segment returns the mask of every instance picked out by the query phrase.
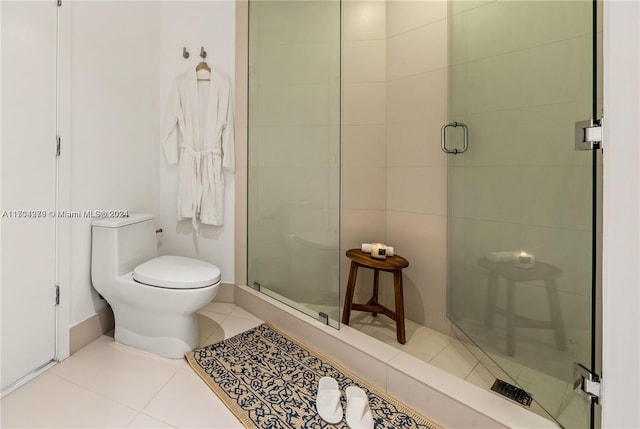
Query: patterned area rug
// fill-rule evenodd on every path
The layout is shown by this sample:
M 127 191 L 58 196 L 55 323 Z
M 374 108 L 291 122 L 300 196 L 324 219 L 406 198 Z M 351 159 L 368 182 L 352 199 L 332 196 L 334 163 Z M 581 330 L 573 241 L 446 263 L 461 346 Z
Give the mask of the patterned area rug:
M 228 339 L 186 354 L 187 362 L 247 428 L 320 428 L 327 427 L 348 428 L 344 419 L 335 425 L 324 422 L 318 415 L 315 404 L 318 382 L 321 377 L 330 376 L 336 379 L 341 390 L 343 410 L 346 406 L 345 388 L 351 385 L 359 385 L 368 395 L 376 428 L 414 428 L 441 429 L 438 425 L 419 415 L 402 404 L 347 371 L 338 364 L 283 334 L 266 323 Z

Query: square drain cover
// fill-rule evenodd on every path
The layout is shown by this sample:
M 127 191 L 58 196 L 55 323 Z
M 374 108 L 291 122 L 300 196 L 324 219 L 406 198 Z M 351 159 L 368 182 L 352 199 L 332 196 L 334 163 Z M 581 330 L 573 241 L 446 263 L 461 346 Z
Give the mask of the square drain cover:
M 530 407 L 532 400 L 532 396 L 524 390 L 502 380 L 496 379 L 491 389 L 491 390 L 496 392 L 504 396 L 525 406 Z

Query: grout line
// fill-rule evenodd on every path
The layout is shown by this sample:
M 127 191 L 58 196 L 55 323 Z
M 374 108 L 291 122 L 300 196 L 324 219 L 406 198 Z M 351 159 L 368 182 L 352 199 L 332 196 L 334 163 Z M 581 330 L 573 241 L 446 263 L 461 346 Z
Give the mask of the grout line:
M 83 390 L 92 394 L 100 397 L 103 399 L 128 409 L 138 414 L 140 411 L 134 408 L 129 405 L 115 400 L 109 397 L 102 393 L 93 390 L 85 386 L 79 384 L 74 381 L 60 375 L 46 372 L 77 387 Z
M 181 368 L 182 367 L 176 367 L 176 371 L 174 373 L 155 393 L 145 404 L 140 411 L 140 413 L 144 412 L 144 411 L 149 405 L 158 395 L 177 375 Z
M 404 35 L 423 29 L 427 27 L 431 27 L 444 21 L 448 21 L 449 19 L 448 12 L 447 15 L 436 20 L 421 24 L 401 31 L 397 33 L 394 33 L 390 35 L 387 35 L 386 41 L 389 42 L 389 41 Z M 451 16 L 457 16 L 456 14 Z
M 139 353 L 136 349 L 123 345 L 119 344 L 115 342 L 106 345 L 106 347 L 112 347 L 116 344 L 115 353 L 136 359 L 142 359 L 149 360 L 161 366 L 165 367 L 172 368 L 174 372 L 167 371 L 172 374 L 167 380 L 171 380 L 177 373 L 182 366 L 174 365 L 170 363 L 164 362 L 154 356 L 148 356 L 143 353 Z M 103 393 L 78 383 L 77 382 L 62 375 L 51 373 L 52 374 L 75 385 L 104 398 L 112 402 L 138 412 L 143 411 L 134 408 L 130 405 L 112 398 Z M 142 408 L 143 409 L 148 405 L 148 401 Z M 156 396 L 158 392 L 155 393 L 152 398 Z M 82 358 L 75 358 L 76 361 Z M 71 362 L 67 365 L 70 365 L 74 362 Z M 81 348 L 76 354 L 81 351 Z M 83 349 L 87 347 L 86 345 Z
M 142 414 L 147 417 L 160 422 L 167 425 L 172 428 L 177 428 L 177 427 L 159 418 L 153 416 L 149 414 L 142 412 L 139 413 Z

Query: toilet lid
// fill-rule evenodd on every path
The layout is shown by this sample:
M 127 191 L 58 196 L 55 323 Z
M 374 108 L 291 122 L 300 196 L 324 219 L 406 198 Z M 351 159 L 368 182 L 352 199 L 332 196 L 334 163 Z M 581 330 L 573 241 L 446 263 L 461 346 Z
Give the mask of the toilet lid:
M 206 287 L 215 284 L 221 280 L 221 274 L 219 268 L 207 262 L 195 259 L 177 256 L 159 256 L 136 267 L 133 272 L 133 277 L 136 281 L 147 285 L 175 289 L 190 289 Z

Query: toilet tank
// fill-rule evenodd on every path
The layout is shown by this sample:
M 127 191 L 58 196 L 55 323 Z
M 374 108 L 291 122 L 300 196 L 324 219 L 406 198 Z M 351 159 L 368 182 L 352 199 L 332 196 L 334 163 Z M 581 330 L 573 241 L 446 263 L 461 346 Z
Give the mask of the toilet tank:
M 92 279 L 95 280 L 117 277 L 133 270 L 138 265 L 153 258 L 158 255 L 155 228 L 155 217 L 150 214 L 132 214 L 128 217 L 118 218 L 106 218 L 93 221 L 92 226 L 92 259 L 91 263 Z

